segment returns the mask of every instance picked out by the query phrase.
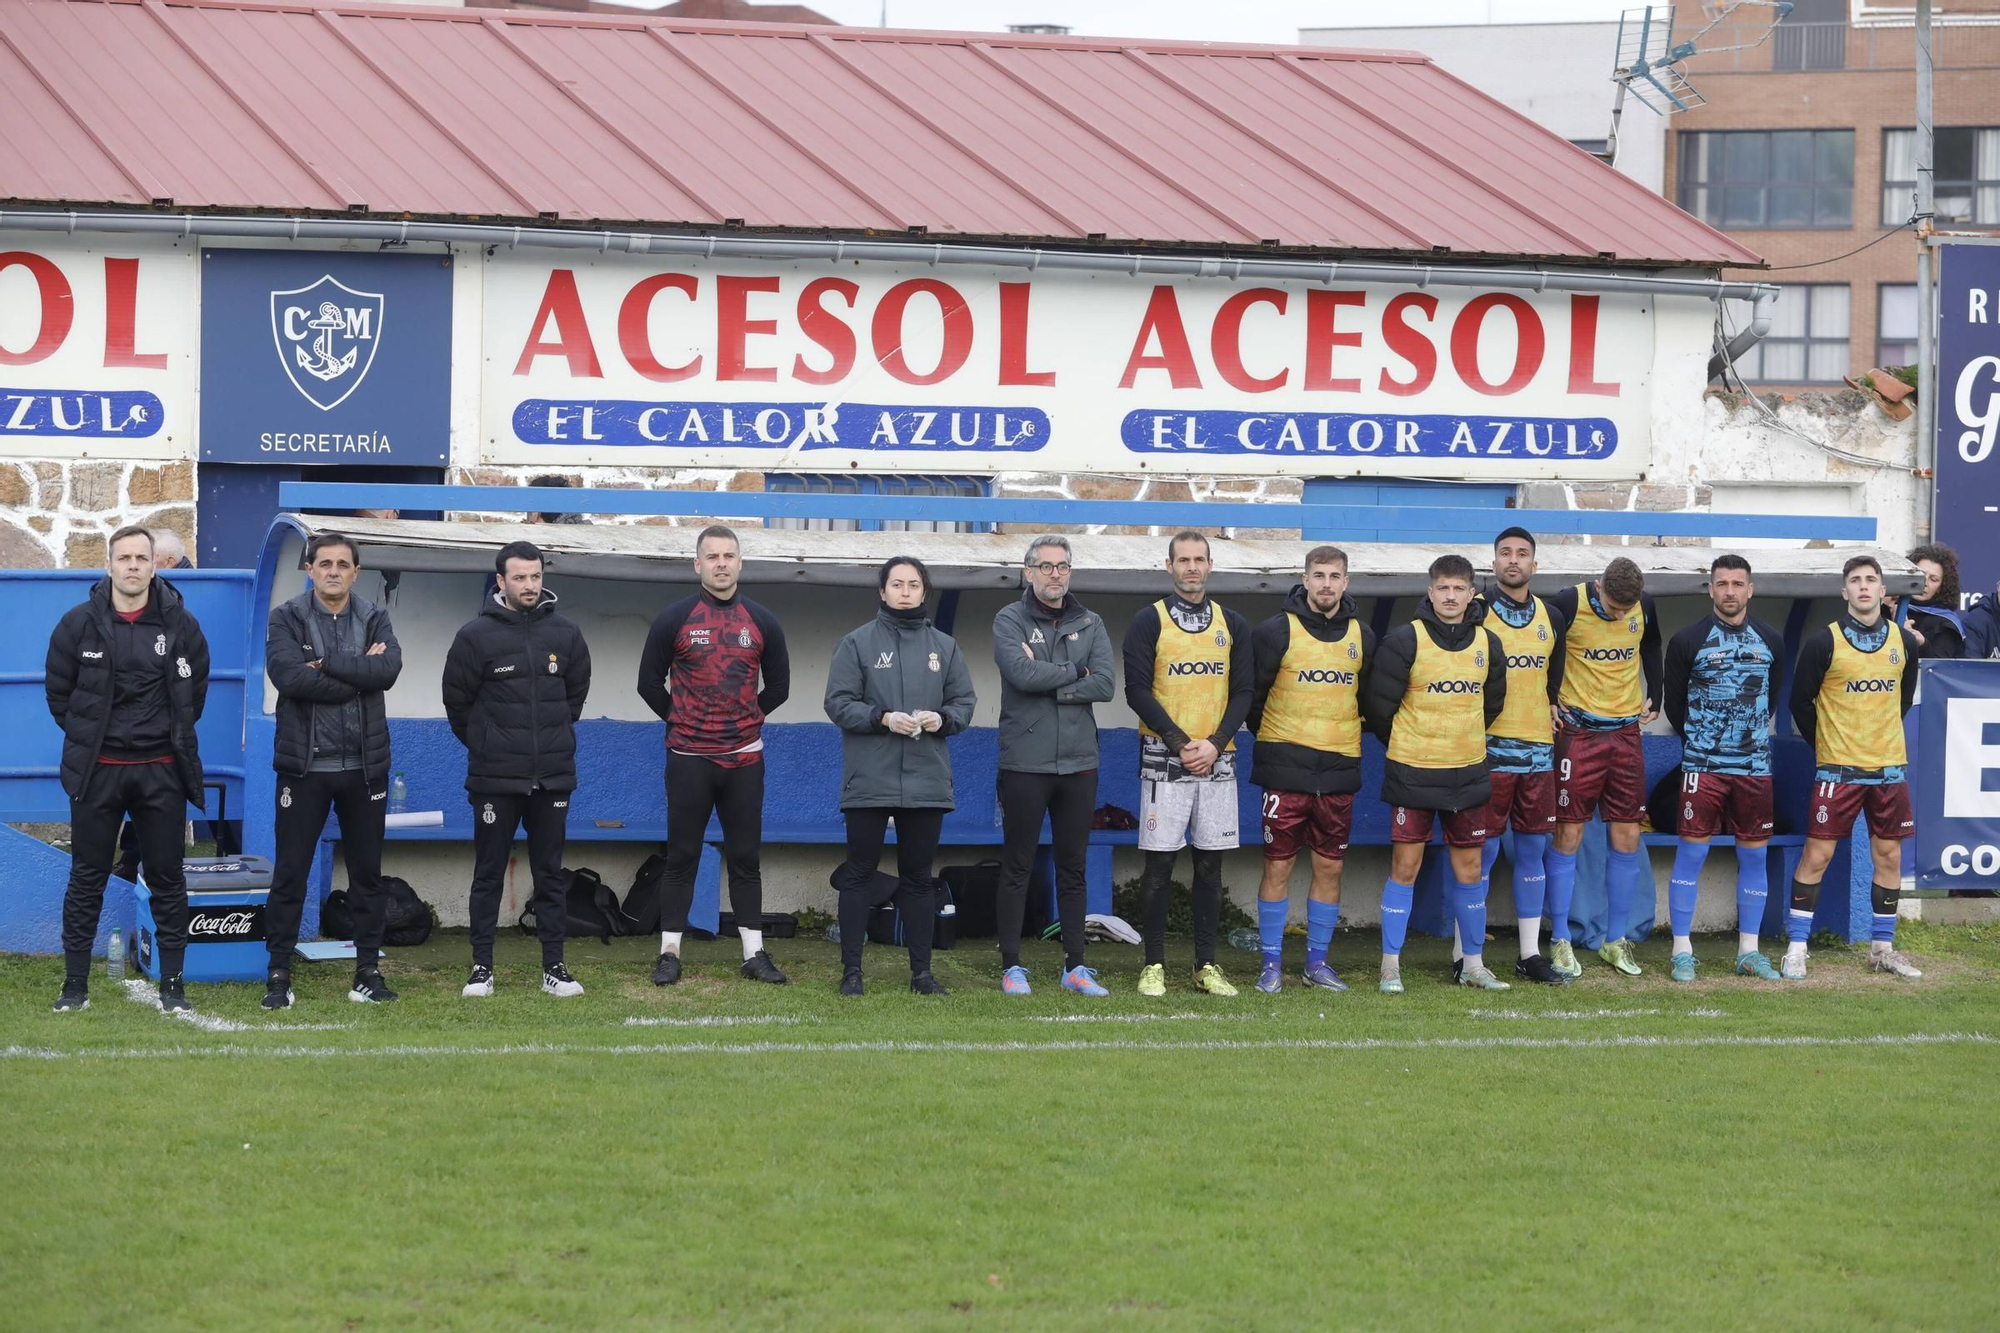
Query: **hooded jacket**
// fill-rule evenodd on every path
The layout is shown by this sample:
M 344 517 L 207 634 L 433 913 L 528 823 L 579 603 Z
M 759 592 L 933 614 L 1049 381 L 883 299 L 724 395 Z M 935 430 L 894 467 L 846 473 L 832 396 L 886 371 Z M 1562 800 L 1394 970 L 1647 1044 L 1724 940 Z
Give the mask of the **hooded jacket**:
M 995 660 L 1002 679 L 1002 700 L 998 727 L 999 769 L 1019 772 L 1066 775 L 1096 769 L 1100 757 L 1093 704 L 1108 702 L 1116 695 L 1115 664 L 1107 630 L 1101 619 L 1069 595 L 1058 608 L 1045 608 L 1030 587 L 1019 601 L 1004 606 L 995 617 L 993 629 Z
M 833 652 L 824 699 L 825 714 L 843 731 L 843 771 L 839 805 L 842 810 L 862 808 L 951 809 L 955 807 L 950 756 L 945 739 L 969 727 L 976 701 L 969 671 L 954 639 L 933 626 L 921 608 L 902 615 L 883 606 L 875 618 L 845 636 Z M 882 723 L 887 712 L 935 711 L 943 721 L 938 731 L 910 737 L 890 732 Z
M 274 771 L 291 776 L 304 776 L 313 759 L 315 710 L 322 709 L 321 731 L 337 726 L 342 734 L 323 743 L 359 755 L 369 784 L 386 781 L 391 761 L 385 695 L 401 673 L 401 653 L 386 609 L 353 596 L 349 603 L 360 630 L 358 651 L 325 642 L 324 615 L 315 605 L 316 592 L 309 590 L 271 610 L 267 627 L 266 670 L 278 694 L 273 755 Z M 385 644 L 385 653 L 369 656 L 365 649 L 376 642 Z M 319 670 L 308 664 L 319 660 Z
M 545 589 L 534 608 L 520 612 L 495 593 L 476 618 L 459 629 L 443 666 L 442 697 L 448 722 L 467 751 L 467 792 L 523 795 L 539 788 L 552 792 L 571 792 L 577 787 L 575 722 L 580 718 L 589 689 L 592 660 L 578 626 L 555 611 L 556 595 Z
M 1354 622 L 1352 599 L 1345 597 L 1331 617 L 1313 609 L 1303 583 L 1292 588 L 1280 613 L 1259 624 L 1252 634 L 1255 688 L 1247 724 L 1254 733 L 1262 728 L 1264 712 L 1294 631 L 1292 617 L 1319 643 L 1336 643 L 1345 638 Z M 1259 739 L 1254 748 L 1251 781 L 1266 790 L 1341 795 L 1358 791 L 1361 779 L 1359 758 L 1288 742 Z M 1356 694 L 1357 704 L 1365 697 L 1378 644 L 1372 628 L 1360 624 L 1361 657 L 1357 669 Z
M 80 799 L 93 766 L 102 754 L 112 725 L 117 695 L 118 642 L 132 642 L 113 612 L 109 576 L 94 585 L 87 599 L 64 614 L 52 633 L 45 663 L 45 690 L 48 709 L 65 734 L 59 772 L 64 791 Z M 181 593 L 157 575 L 151 583 L 143 625 L 157 625 L 153 655 L 165 679 L 167 741 L 186 800 L 205 809 L 204 777 L 195 729 L 205 707 L 210 665 L 208 645 L 196 619 L 186 609 Z
M 1981 597 L 1964 612 L 1965 632 L 1964 657 L 1971 659 L 2000 658 L 2000 591 Z
M 1480 636 L 1485 640 L 1487 674 L 1481 692 L 1485 727 L 1489 727 L 1505 706 L 1506 661 L 1497 637 L 1483 625 L 1488 609 L 1481 600 L 1472 601 L 1463 620 L 1454 626 L 1440 622 L 1427 597 L 1420 603 L 1417 620 L 1395 628 L 1380 641 L 1361 708 L 1367 728 L 1387 744 L 1395 717 L 1403 703 L 1417 649 L 1417 634 L 1426 634 L 1437 647 L 1453 652 L 1465 650 Z M 1435 811 L 1459 812 L 1488 803 L 1492 791 L 1487 764 L 1483 756 L 1477 763 L 1455 768 L 1421 768 L 1385 758 L 1382 798 L 1388 804 Z

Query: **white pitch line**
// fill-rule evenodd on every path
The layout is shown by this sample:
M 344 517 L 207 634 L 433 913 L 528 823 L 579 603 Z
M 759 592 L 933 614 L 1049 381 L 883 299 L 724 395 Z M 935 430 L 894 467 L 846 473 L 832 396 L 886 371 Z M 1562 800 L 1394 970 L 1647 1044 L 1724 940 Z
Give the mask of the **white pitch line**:
M 1994 1044 L 1997 1039 L 1987 1033 L 1881 1034 L 1854 1037 L 1766 1036 L 1671 1037 L 1628 1035 L 1587 1038 L 1504 1037 L 1416 1039 L 1393 1038 L 1139 1041 L 1132 1039 L 1025 1041 L 878 1041 L 821 1043 L 761 1041 L 738 1043 L 701 1042 L 629 1044 L 605 1046 L 574 1043 L 515 1043 L 491 1046 L 397 1045 L 369 1048 L 234 1045 L 65 1051 L 46 1047 L 9 1046 L 0 1049 L 0 1060 L 239 1058 L 252 1059 L 340 1059 L 394 1057 L 483 1057 L 571 1055 L 612 1055 L 616 1056 L 816 1054 L 1133 1052 L 1354 1051 L 1469 1051 L 1519 1049 L 1811 1048 L 1875 1047 Z
M 1268 1016 L 1254 1013 L 1213 1013 L 1182 1012 L 1166 1014 L 1144 1013 L 1109 1014 L 1045 1015 L 1027 1015 L 1027 1021 L 1054 1024 L 1108 1023 L 1128 1024 L 1161 1021 L 1254 1021 Z
M 280 1022 L 253 1024 L 195 1011 L 176 1011 L 173 1017 L 204 1031 L 235 1033 L 257 1031 L 339 1031 L 353 1029 L 354 1023 L 294 1023 Z M 130 1001 L 157 1009 L 159 1000 L 157 988 L 153 984 L 142 979 L 128 979 L 122 983 Z
M 796 1016 L 712 1016 L 677 1018 L 667 1017 L 633 1017 L 623 1019 L 624 1027 L 653 1027 L 696 1028 L 765 1025 L 798 1026 L 803 1020 Z
M 1668 1015 L 1674 1017 L 1714 1018 L 1727 1017 L 1726 1011 L 1710 1008 L 1696 1008 L 1688 1010 L 1668 1010 L 1657 1008 L 1643 1008 L 1579 1010 L 1554 1010 L 1540 1011 L 1516 1009 L 1474 1009 L 1467 1010 L 1468 1017 L 1479 1019 L 1526 1020 L 1584 1020 Z

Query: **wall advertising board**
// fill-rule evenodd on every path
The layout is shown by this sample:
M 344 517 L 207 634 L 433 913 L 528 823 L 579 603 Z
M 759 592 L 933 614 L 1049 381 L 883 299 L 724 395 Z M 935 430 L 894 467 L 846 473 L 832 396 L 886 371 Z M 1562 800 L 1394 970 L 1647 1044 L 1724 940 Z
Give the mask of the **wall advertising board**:
M 452 257 L 446 254 L 205 247 L 201 266 L 201 458 L 233 463 L 438 465 L 448 460 Z
M 1654 298 L 1552 292 L 1156 278 L 1109 274 L 1009 274 L 920 266 L 725 263 L 608 256 L 585 261 L 501 252 L 485 261 L 482 458 L 491 463 L 701 466 L 774 470 L 1055 471 L 1362 474 L 1485 479 L 1639 477 L 1650 454 Z
M 193 435 L 193 363 L 196 272 L 194 254 L 171 243 L 141 238 L 105 238 L 102 245 L 34 233 L 0 233 L 0 456 L 177 458 L 189 456 Z
M 1915 784 L 1917 886 L 1922 889 L 2000 889 L 2000 661 L 1944 661 L 1923 663 L 1917 755 L 1922 768 Z
M 2000 326 L 2000 246 L 1944 242 L 1939 244 L 1936 488 L 1935 539 L 1953 546 L 1958 552 L 1965 588 L 1989 593 L 2000 578 Z

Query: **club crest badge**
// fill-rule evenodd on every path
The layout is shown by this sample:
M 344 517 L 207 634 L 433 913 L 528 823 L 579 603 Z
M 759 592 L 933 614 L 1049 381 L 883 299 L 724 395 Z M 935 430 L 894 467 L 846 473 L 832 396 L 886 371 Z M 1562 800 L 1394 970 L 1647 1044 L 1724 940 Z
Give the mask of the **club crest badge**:
M 739 630 L 738 640 L 739 646 L 747 649 L 752 646 L 752 636 L 747 626 Z
M 1486 665 L 1485 656 L 1483 649 L 1476 649 L 1474 657 L 1475 667 L 1482 668 Z
M 176 661 L 178 676 L 183 679 L 190 679 L 192 674 L 190 665 L 185 657 L 178 657 Z
M 1357 645 L 1351 643 L 1347 645 L 1347 654 L 1351 660 L 1357 660 L 1359 657 L 1359 651 Z
M 385 302 L 382 294 L 362 292 L 348 287 L 326 274 L 307 287 L 270 293 L 270 305 L 274 346 L 288 377 L 303 397 L 323 411 L 332 410 L 358 389 L 371 368 L 384 326 Z
M 941 664 L 939 654 L 935 652 L 931 652 L 928 656 L 928 669 L 932 672 L 936 673 L 941 671 Z
M 1214 641 L 1217 646 L 1226 646 L 1227 642 L 1226 632 L 1219 627 L 1214 634 Z
M 1899 650 L 1895 648 L 1891 648 L 1889 655 L 1889 660 L 1892 666 L 1900 664 L 1900 654 Z
M 166 640 L 163 633 L 156 637 L 154 648 L 156 656 L 165 657 L 167 649 Z
M 1639 632 L 1639 619 L 1635 616 L 1628 618 L 1627 625 L 1628 632 L 1635 634 Z
M 1546 625 L 1537 625 L 1537 639 L 1542 642 L 1547 642 L 1549 638 L 1548 629 Z
M 290 808 L 293 802 L 292 794 L 288 785 L 281 789 L 279 800 L 279 804 L 281 808 Z
M 490 825 L 496 823 L 496 816 L 493 805 L 489 802 L 482 805 L 481 822 Z
M 549 654 L 547 661 L 547 672 L 551 675 L 558 675 L 559 669 L 557 654 Z

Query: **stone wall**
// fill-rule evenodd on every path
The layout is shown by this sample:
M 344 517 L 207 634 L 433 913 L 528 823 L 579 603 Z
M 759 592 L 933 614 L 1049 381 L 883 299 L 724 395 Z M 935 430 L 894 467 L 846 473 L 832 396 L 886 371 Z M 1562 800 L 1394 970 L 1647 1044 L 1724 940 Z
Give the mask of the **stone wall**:
M 175 530 L 192 551 L 195 531 L 195 465 L 192 461 L 26 460 L 0 459 L 0 568 L 102 567 L 106 563 L 108 535 L 129 523 Z

